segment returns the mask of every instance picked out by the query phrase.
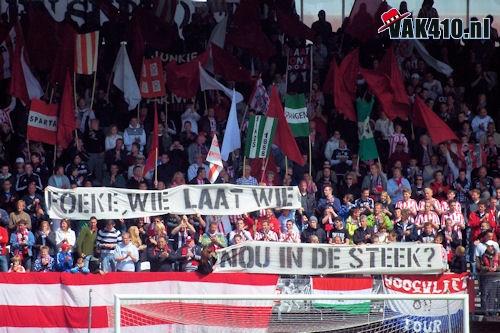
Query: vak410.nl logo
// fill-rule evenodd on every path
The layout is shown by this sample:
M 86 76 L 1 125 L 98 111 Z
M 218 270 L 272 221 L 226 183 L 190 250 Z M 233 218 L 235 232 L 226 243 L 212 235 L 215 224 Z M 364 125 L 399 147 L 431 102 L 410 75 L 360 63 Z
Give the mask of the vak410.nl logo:
M 387 30 L 391 39 L 490 39 L 490 25 L 491 23 L 489 18 L 484 18 L 481 20 L 471 21 L 467 24 L 461 18 L 419 18 L 411 19 L 411 13 L 407 12 L 401 14 L 396 8 L 392 8 L 381 15 L 383 24 L 378 30 L 379 34 Z

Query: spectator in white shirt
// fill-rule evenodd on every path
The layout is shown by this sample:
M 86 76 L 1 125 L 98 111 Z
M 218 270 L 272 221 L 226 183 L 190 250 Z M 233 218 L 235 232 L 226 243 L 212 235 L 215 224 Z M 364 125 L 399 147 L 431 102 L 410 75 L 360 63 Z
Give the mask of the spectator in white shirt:
M 229 233 L 229 241 L 231 245 L 232 245 L 236 244 L 235 240 L 235 236 L 237 236 L 238 235 L 240 239 L 238 240 L 243 241 L 248 241 L 253 240 L 253 239 L 249 231 L 244 229 L 246 225 L 243 219 L 238 219 L 236 225 L 236 229 L 234 230 Z
M 115 125 L 111 125 L 109 129 L 109 134 L 106 136 L 105 141 L 105 150 L 107 151 L 115 148 L 116 146 L 116 140 L 119 139 L 123 139 L 122 135 L 118 133 L 118 127 Z
M 474 117 L 471 124 L 473 132 L 474 132 L 477 140 L 480 141 L 481 139 L 486 133 L 488 126 L 489 123 L 493 123 L 493 119 L 487 114 L 487 109 L 483 107 L 479 110 L 479 114 Z
M 114 251 L 114 257 L 116 261 L 116 268 L 118 272 L 135 272 L 135 263 L 139 260 L 139 256 L 137 247 L 131 242 L 130 234 L 127 232 L 122 234 L 122 242 L 117 245 Z
M 68 219 L 64 219 L 62 220 L 61 220 L 59 228 L 57 229 L 55 233 L 56 239 L 56 244 L 57 250 L 58 252 L 61 247 L 62 243 L 67 243 L 70 247 L 70 251 L 72 251 L 72 249 L 75 245 L 76 241 L 76 237 L 75 233 L 70 227 L 70 222 Z
M 132 117 L 130 121 L 129 126 L 125 129 L 123 137 L 125 145 L 128 151 L 130 151 L 133 143 L 136 142 L 140 145 L 140 151 L 142 152 L 146 143 L 146 134 L 144 130 L 140 125 L 136 117 Z
M 201 116 L 195 111 L 194 106 L 193 104 L 188 104 L 186 109 L 184 113 L 181 116 L 182 124 L 183 129 L 185 124 L 188 120 L 191 124 L 191 132 L 198 134 L 198 123 L 196 123 L 200 120 Z
M 280 242 L 293 243 L 300 243 L 301 241 L 299 232 L 296 230 L 296 227 L 294 228 L 295 223 L 291 220 L 287 220 L 286 225 L 286 231 L 281 233 L 279 240 Z
M 341 136 L 339 131 L 335 131 L 333 135 L 328 141 L 325 146 L 324 154 L 327 161 L 329 161 L 332 159 L 333 153 L 335 150 L 339 148 L 340 140 Z
M 425 81 L 422 86 L 423 86 L 424 90 L 427 90 L 427 97 L 433 99 L 431 100 L 435 100 L 439 97 L 443 95 L 443 89 L 440 81 L 434 79 L 433 75 L 430 71 L 425 74 Z

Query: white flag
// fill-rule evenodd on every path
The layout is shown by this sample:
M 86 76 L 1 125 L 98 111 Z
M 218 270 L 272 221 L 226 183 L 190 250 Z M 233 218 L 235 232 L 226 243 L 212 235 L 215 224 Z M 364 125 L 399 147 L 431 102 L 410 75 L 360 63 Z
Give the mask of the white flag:
M 179 0 L 175 12 L 174 17 L 174 21 L 178 28 L 179 37 L 184 40 L 183 32 L 183 28 L 187 25 L 191 23 L 192 15 L 195 11 L 194 3 L 190 0 Z
M 65 18 L 67 12 L 68 4 L 68 0 L 60 0 L 56 1 L 48 0 L 43 0 L 44 5 L 46 8 L 48 12 L 53 18 L 56 22 L 62 22 Z
M 24 54 L 25 49 L 23 48 L 21 51 L 21 63 L 27 90 L 30 100 L 36 99 L 40 99 L 44 94 L 44 92 L 39 82 L 33 74 L 30 68 L 26 62 Z
M 137 106 L 141 100 L 141 95 L 140 90 L 129 59 L 126 49 L 126 43 L 122 43 L 119 51 L 113 68 L 114 76 L 113 83 L 117 88 L 123 92 L 125 102 L 129 105 L 128 109 L 131 110 L 137 107 Z
M 217 45 L 218 46 L 223 49 L 224 49 L 226 33 L 227 23 L 227 15 L 225 15 L 216 25 L 213 29 L 210 36 L 208 45 L 213 44 Z
M 227 161 L 230 153 L 237 149 L 241 148 L 241 144 L 240 131 L 237 116 L 236 104 L 235 97 L 235 91 L 233 88 L 233 93 L 231 106 L 229 115 L 225 130 L 224 137 L 221 154 L 223 160 Z
M 432 67 L 437 71 L 447 76 L 448 78 L 453 72 L 453 68 L 451 67 L 447 64 L 438 60 L 433 57 L 429 53 L 425 47 L 420 41 L 416 40 L 412 40 L 413 43 L 416 49 L 419 54 L 428 65 Z
M 214 134 L 211 145 L 210 149 L 207 155 L 206 161 L 209 162 L 209 169 L 208 180 L 213 184 L 217 179 L 220 172 L 223 168 L 223 164 L 221 159 L 221 155 L 219 147 L 218 140 L 216 134 Z
M 224 92 L 228 97 L 236 101 L 236 104 L 243 101 L 243 97 L 241 93 L 237 92 L 234 92 L 234 98 L 232 90 L 226 87 L 211 76 L 199 65 L 200 77 L 200 86 L 202 91 L 211 90 L 220 90 Z

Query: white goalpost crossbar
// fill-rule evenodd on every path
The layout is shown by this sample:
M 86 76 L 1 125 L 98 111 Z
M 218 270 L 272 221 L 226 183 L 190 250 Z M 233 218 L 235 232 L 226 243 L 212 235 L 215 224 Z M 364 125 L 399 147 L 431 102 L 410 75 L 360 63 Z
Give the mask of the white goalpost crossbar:
M 403 300 L 424 300 L 461 301 L 463 305 L 463 333 L 469 333 L 469 295 L 466 293 L 462 294 L 350 294 L 328 295 L 306 294 L 289 294 L 267 295 L 243 294 L 192 294 L 188 295 L 178 294 L 152 294 L 146 295 L 142 294 L 114 294 L 114 333 L 121 333 L 121 311 L 122 301 L 144 300 L 145 301 L 237 301 L 245 300 L 266 301 L 303 301 L 326 300 L 339 300 L 352 301 L 361 300 L 380 301 Z

